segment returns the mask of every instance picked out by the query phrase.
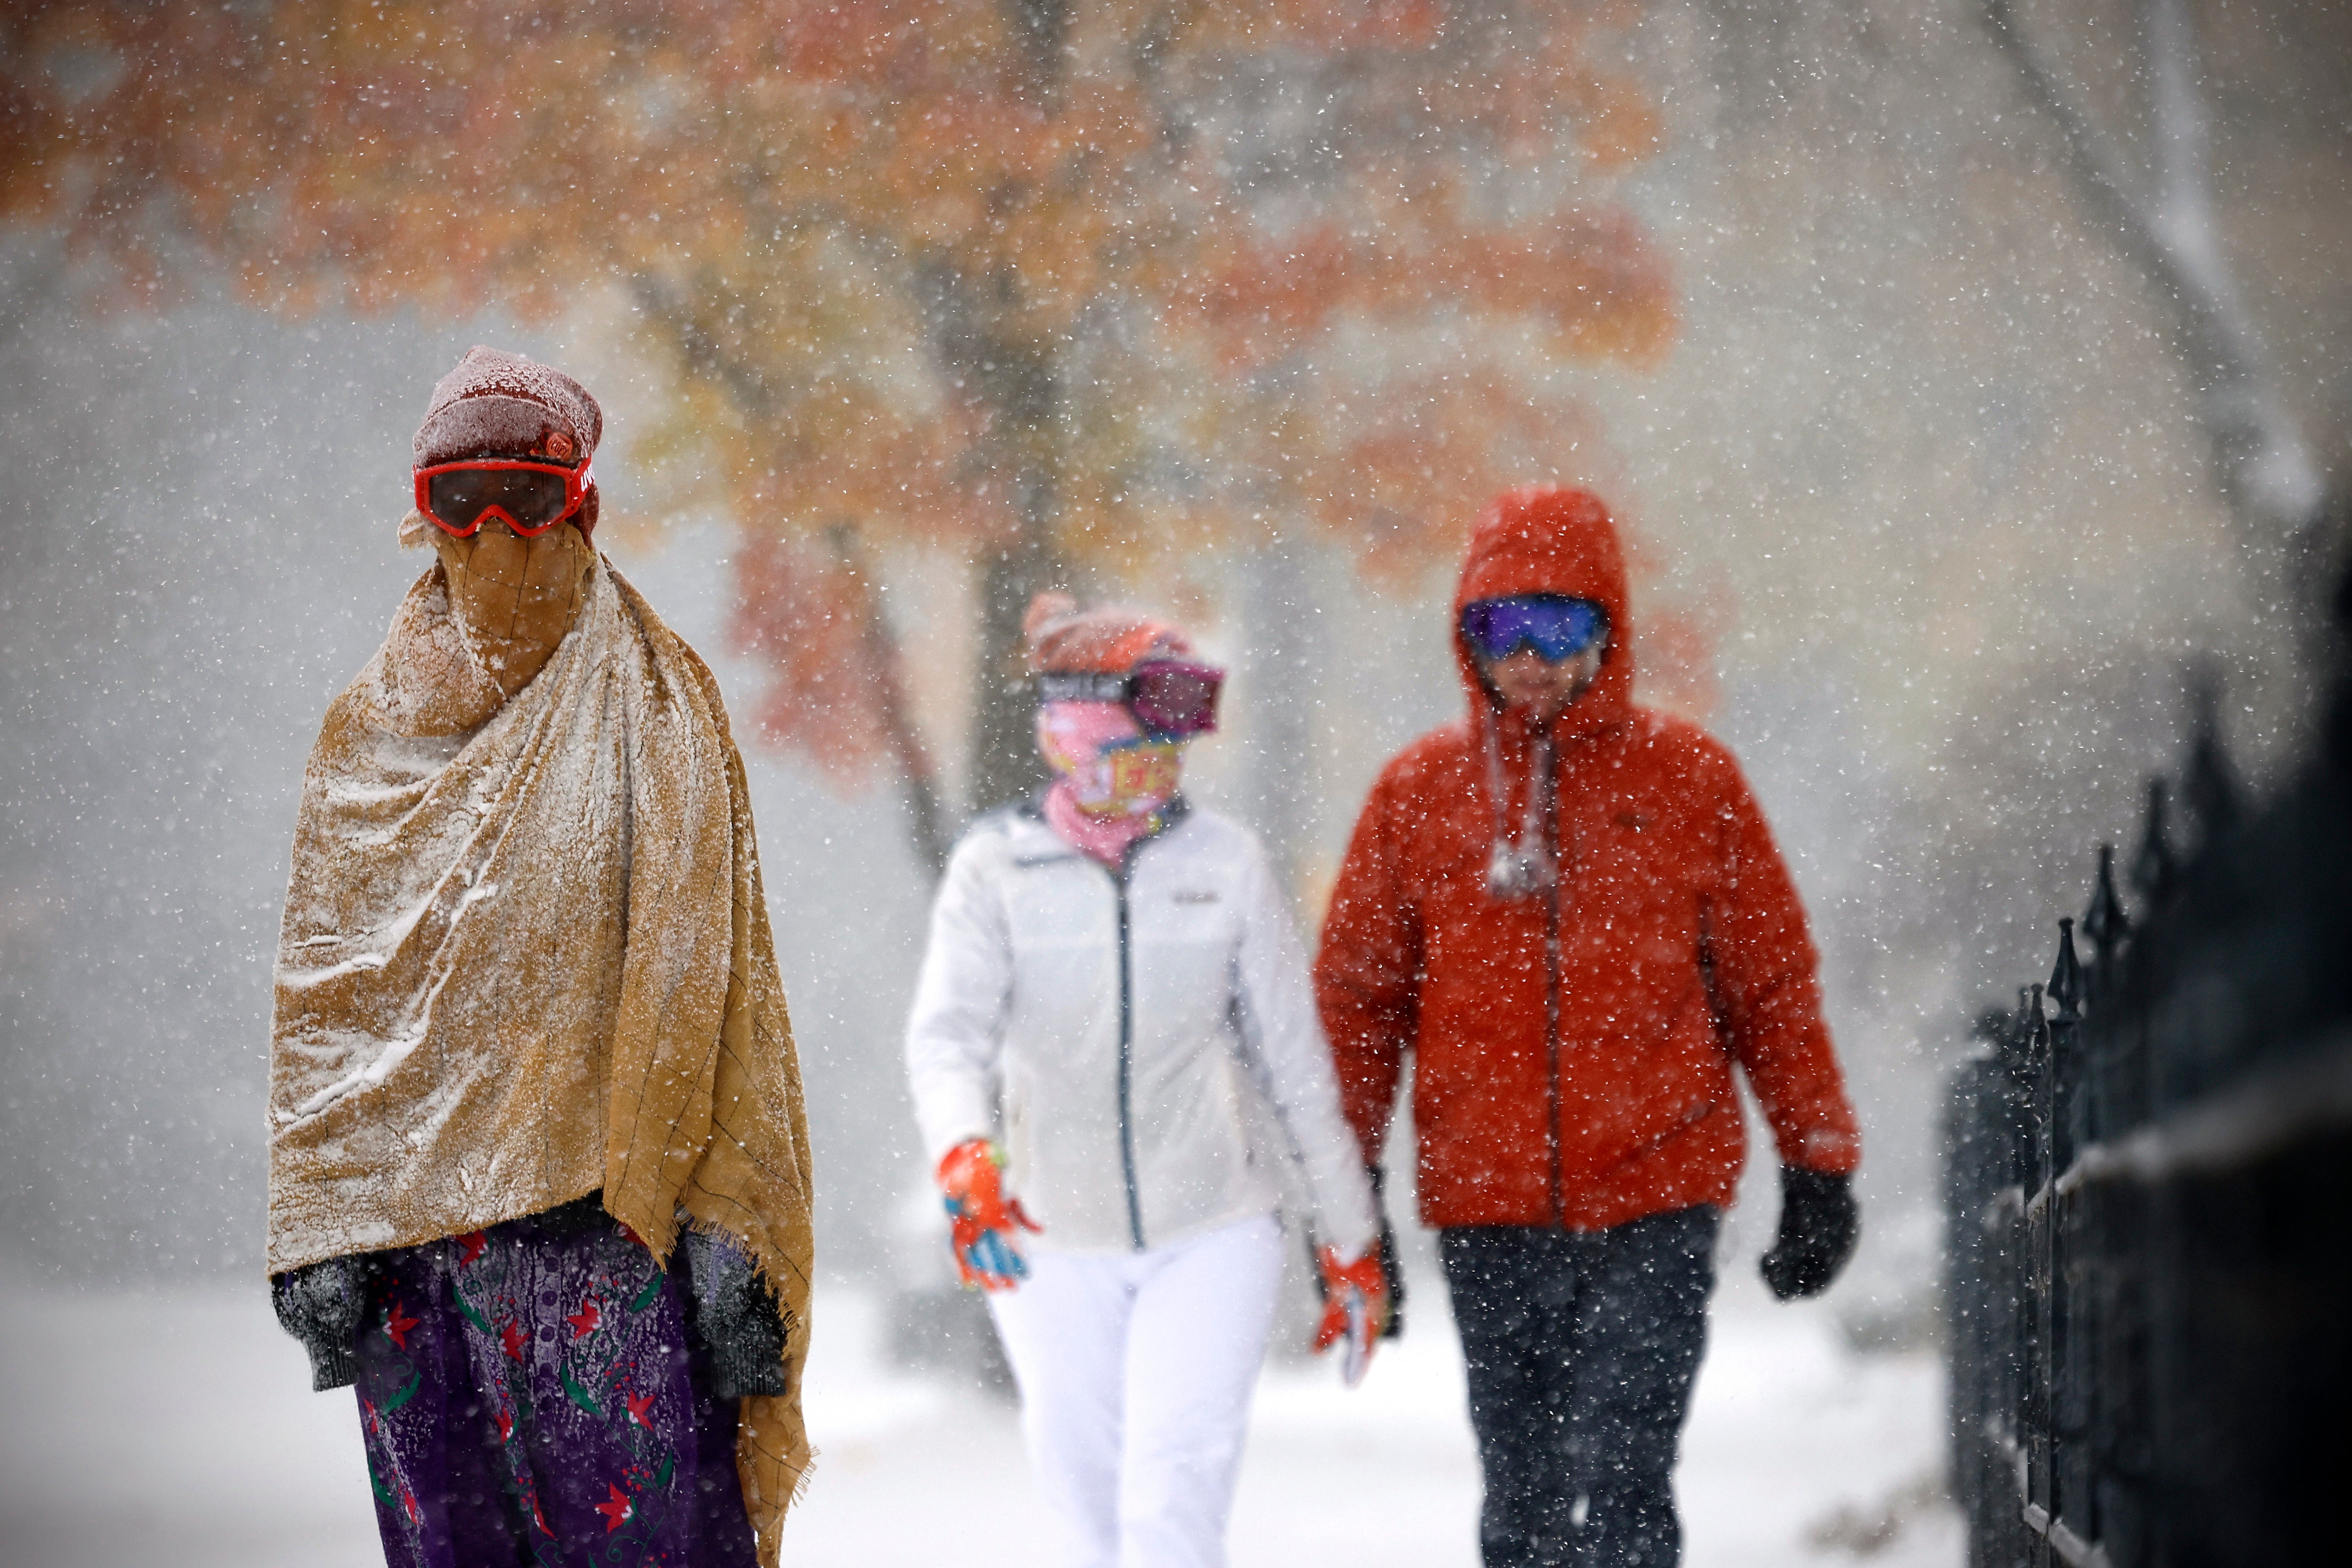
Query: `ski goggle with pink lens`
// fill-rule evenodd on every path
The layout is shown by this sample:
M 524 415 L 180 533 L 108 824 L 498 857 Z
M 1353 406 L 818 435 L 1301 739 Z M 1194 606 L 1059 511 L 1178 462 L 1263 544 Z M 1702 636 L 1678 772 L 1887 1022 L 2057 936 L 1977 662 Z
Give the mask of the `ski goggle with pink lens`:
M 1041 701 L 1106 701 L 1124 704 L 1147 733 L 1155 738 L 1185 739 L 1216 730 L 1216 709 L 1224 672 L 1214 667 L 1177 660 L 1155 660 L 1140 664 L 1129 673 L 1070 672 L 1044 673 L 1035 678 Z
M 1491 663 L 1508 658 L 1523 647 L 1532 647 L 1545 662 L 1555 664 L 1580 655 L 1605 636 L 1608 626 L 1606 612 L 1593 601 L 1557 595 L 1535 594 L 1477 600 L 1463 607 L 1459 624 L 1465 642 L 1481 658 Z

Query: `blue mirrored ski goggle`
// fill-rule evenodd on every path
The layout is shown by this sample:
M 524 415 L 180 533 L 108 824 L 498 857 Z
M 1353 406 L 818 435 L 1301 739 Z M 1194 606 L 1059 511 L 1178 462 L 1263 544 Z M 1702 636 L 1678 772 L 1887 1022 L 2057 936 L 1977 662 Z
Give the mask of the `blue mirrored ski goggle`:
M 1466 645 L 1483 660 L 1499 661 L 1524 646 L 1530 647 L 1547 662 L 1558 663 L 1581 654 L 1605 635 L 1608 623 L 1605 612 L 1592 601 L 1557 595 L 1524 595 L 1475 601 L 1462 609 L 1460 628 Z

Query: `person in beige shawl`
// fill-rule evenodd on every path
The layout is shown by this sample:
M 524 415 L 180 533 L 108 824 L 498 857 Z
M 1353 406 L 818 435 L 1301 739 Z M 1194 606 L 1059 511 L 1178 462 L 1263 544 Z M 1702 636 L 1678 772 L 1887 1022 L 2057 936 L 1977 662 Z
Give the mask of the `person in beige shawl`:
M 306 771 L 277 967 L 270 1110 L 269 1266 L 279 1319 L 309 1349 L 317 1389 L 355 1384 L 383 1542 L 393 1568 L 663 1563 L 674 1568 L 775 1568 L 783 1517 L 810 1464 L 799 1395 L 809 1331 L 812 1174 L 798 1064 L 775 965 L 742 767 L 710 672 L 592 545 L 601 410 L 576 381 L 527 359 L 477 347 L 436 387 L 415 444 L 415 504 L 401 532 L 438 557 L 400 604 L 383 647 L 330 708 Z

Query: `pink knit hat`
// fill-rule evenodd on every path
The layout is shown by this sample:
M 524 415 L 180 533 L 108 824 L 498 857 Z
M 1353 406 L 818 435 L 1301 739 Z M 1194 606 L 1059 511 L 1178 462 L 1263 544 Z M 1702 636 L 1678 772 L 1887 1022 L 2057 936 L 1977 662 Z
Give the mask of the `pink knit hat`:
M 1034 596 L 1024 616 L 1028 665 L 1033 673 L 1087 673 L 1125 674 L 1148 655 L 1182 656 L 1192 651 L 1191 642 L 1178 627 L 1134 609 L 1114 605 L 1082 612 L 1068 595 L 1048 591 Z
M 602 437 L 602 413 L 594 398 L 572 377 L 526 357 L 477 345 L 436 385 L 425 419 L 414 439 L 415 468 L 477 457 L 540 455 L 568 461 L 591 456 Z

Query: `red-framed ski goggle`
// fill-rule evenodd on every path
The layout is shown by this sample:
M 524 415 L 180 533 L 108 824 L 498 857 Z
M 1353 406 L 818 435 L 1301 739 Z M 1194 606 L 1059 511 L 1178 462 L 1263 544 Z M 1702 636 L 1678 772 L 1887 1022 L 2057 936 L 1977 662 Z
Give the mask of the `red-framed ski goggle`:
M 583 460 L 575 467 L 543 458 L 478 458 L 438 464 L 415 471 L 415 509 L 442 531 L 458 538 L 474 535 L 488 518 L 498 517 L 520 536 L 535 537 L 579 512 L 593 478 L 591 462 Z
M 1113 701 L 1125 704 L 1148 733 L 1180 739 L 1216 730 L 1216 705 L 1225 672 L 1214 667 L 1177 660 L 1151 660 L 1128 673 L 1073 672 L 1041 673 L 1036 679 L 1040 700 Z

